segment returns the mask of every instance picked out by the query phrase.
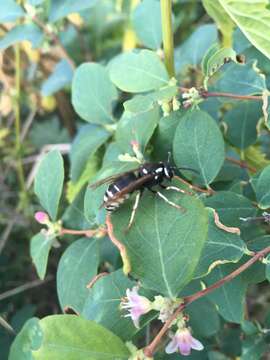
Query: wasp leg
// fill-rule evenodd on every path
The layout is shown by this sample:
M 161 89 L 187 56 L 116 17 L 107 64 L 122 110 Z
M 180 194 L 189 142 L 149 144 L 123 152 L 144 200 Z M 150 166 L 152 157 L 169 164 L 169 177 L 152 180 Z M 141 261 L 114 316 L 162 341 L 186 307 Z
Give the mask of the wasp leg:
M 166 190 L 172 190 L 188 195 L 194 195 L 193 193 L 179 188 L 174 186 L 166 186 L 162 184 L 160 184 L 161 187 Z
M 142 194 L 141 190 L 136 196 L 132 211 L 130 218 L 129 223 L 126 229 L 124 230 L 127 231 L 128 231 L 132 225 L 134 221 L 135 216 L 137 208 L 138 208 L 140 198 Z
M 173 207 L 174 207 L 179 210 L 183 212 L 187 211 L 186 210 L 185 208 L 181 207 L 181 206 L 176 204 L 171 201 L 164 195 L 158 191 L 155 193 L 166 202 Z

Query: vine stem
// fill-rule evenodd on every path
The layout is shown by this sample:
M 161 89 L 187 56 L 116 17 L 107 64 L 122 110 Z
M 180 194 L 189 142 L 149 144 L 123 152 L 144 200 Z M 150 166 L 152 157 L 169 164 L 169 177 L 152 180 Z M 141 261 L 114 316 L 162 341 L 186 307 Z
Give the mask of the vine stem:
M 182 302 L 173 314 L 165 323 L 159 332 L 148 346 L 144 350 L 144 354 L 149 357 L 152 357 L 156 349 L 162 338 L 166 333 L 174 321 L 177 317 L 188 305 L 202 297 L 207 295 L 222 286 L 226 283 L 232 280 L 243 272 L 251 266 L 256 262 L 261 259 L 265 256 L 270 253 L 270 246 L 254 254 L 250 260 L 249 260 L 234 271 L 218 281 L 210 286 L 191 295 L 184 298 Z
M 161 8 L 162 28 L 163 44 L 165 60 L 165 65 L 169 74 L 170 77 L 174 77 L 175 75 L 174 60 L 174 45 L 173 40 L 172 17 L 172 7 L 171 0 L 161 0 L 160 5 L 161 3 Z
M 20 44 L 16 44 L 15 47 L 15 93 L 16 91 L 15 98 L 15 104 L 14 108 L 15 116 L 15 145 L 16 163 L 18 179 L 21 192 L 22 196 L 22 207 L 25 208 L 27 203 L 27 193 L 25 183 L 24 173 L 22 161 L 21 150 L 21 143 L 20 139 L 21 135 L 20 133 L 21 129 L 21 114 L 20 110 L 21 92 L 21 59 Z
M 202 98 L 215 97 L 225 97 L 234 99 L 239 100 L 248 100 L 263 101 L 263 97 L 261 95 L 255 96 L 257 95 L 243 95 L 231 93 L 221 92 L 209 92 L 203 89 L 204 90 L 201 90 L 197 89 Z M 178 87 L 181 92 L 188 92 L 191 90 L 188 88 L 182 87 Z
M 85 235 L 86 237 L 101 236 L 101 237 L 105 235 L 107 232 L 108 231 L 104 228 L 93 229 L 79 230 L 75 230 L 71 229 L 61 228 L 60 234 L 58 235 L 63 235 L 67 234 L 72 235 Z

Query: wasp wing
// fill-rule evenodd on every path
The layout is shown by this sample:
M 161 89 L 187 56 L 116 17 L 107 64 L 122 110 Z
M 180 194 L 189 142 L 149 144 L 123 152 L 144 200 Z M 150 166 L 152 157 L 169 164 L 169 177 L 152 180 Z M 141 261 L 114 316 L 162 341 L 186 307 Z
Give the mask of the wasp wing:
M 139 168 L 137 168 L 124 172 L 112 175 L 93 183 L 89 185 L 90 188 L 95 189 L 104 184 L 109 184 L 113 182 L 123 176 L 127 175 L 131 173 L 133 173 L 139 170 Z
M 144 176 L 139 178 L 131 183 L 125 187 L 120 191 L 116 193 L 113 197 L 109 198 L 105 203 L 104 201 L 100 207 L 101 208 L 115 202 L 116 201 L 120 198 L 127 194 L 128 194 L 136 190 L 138 190 L 148 181 L 154 178 L 155 174 L 151 173 L 153 174 L 148 174 Z

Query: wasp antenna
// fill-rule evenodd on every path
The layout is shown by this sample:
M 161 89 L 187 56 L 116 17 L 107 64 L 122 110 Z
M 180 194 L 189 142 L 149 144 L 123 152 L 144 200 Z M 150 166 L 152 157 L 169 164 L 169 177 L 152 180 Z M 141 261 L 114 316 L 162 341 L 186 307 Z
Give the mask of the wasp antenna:
M 200 173 L 196 170 L 192 168 L 186 167 L 173 167 L 173 169 L 184 170 L 188 170 L 193 172 L 197 174 L 198 174 Z

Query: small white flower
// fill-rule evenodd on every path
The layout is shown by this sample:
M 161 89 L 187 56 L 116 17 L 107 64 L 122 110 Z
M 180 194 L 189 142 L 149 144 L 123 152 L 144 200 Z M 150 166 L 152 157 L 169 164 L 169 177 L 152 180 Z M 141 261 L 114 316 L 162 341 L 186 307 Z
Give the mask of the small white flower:
M 174 336 L 173 335 L 172 339 L 166 347 L 165 352 L 169 354 L 176 352 L 178 352 L 183 355 L 186 356 L 190 355 L 192 349 L 200 351 L 204 348 L 201 342 L 193 337 L 191 334 L 190 330 L 187 328 L 181 328 L 183 329 L 178 329 Z
M 130 314 L 124 315 L 127 317 L 131 317 L 134 324 L 136 328 L 139 328 L 139 322 L 140 316 L 149 312 L 152 308 L 152 303 L 146 297 L 138 295 L 138 286 L 137 288 L 136 286 L 131 289 L 133 290 L 127 289 L 126 294 L 127 296 L 123 299 L 121 303 L 121 307 L 128 310 Z

